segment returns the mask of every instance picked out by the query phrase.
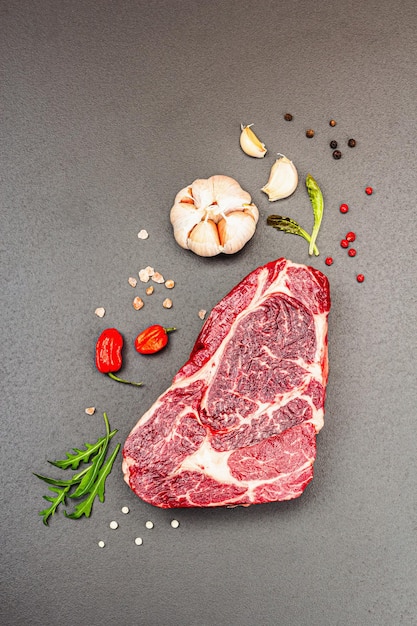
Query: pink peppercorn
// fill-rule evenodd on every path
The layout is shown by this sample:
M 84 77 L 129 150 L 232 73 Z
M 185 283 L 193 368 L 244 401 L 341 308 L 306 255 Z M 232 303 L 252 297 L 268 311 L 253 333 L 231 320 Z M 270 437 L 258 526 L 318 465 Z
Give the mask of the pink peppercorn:
M 369 186 L 370 187 L 366 187 L 365 192 L 368 195 L 372 195 L 373 191 L 373 188 Z
M 356 256 L 356 250 L 353 248 L 352 248 L 348 250 L 348 254 L 351 258 L 352 257 Z
M 358 274 L 357 277 L 357 282 L 361 283 L 363 282 L 365 278 L 363 274 Z
M 340 243 L 341 247 L 346 248 L 349 246 L 349 241 L 345 240 L 347 239 L 342 239 Z
M 351 231 L 347 233 L 345 239 L 349 242 L 354 242 L 356 238 L 356 236 L 354 232 Z
M 347 213 L 349 209 L 348 205 L 344 203 L 340 205 L 340 212 L 343 213 Z
M 327 257 L 325 260 L 326 265 L 330 266 L 331 265 L 333 264 L 333 258 L 331 257 Z

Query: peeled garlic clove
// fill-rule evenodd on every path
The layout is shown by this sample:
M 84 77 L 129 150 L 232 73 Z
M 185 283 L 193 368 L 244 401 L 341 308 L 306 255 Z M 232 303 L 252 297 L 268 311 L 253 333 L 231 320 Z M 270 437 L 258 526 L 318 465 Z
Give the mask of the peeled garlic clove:
M 222 249 L 216 224 L 211 220 L 205 220 L 197 224 L 189 234 L 187 244 L 188 242 L 188 248 L 198 255 L 207 257 L 214 256 L 220 253 Z
M 272 167 L 268 182 L 262 189 L 268 196 L 270 201 L 286 198 L 294 192 L 298 184 L 298 173 L 296 168 L 292 162 L 288 158 L 283 155 L 279 155 Z
M 232 254 L 241 249 L 246 242 L 253 236 L 256 228 L 256 221 L 251 214 L 238 211 L 227 214 L 226 219 L 222 219 L 217 225 L 219 233 L 220 241 L 223 247 L 223 252 L 227 254 Z
M 252 124 L 245 126 L 241 124 L 240 145 L 243 151 L 248 155 L 257 158 L 262 158 L 266 155 L 267 150 L 265 146 L 258 138 L 250 127 L 254 125 Z

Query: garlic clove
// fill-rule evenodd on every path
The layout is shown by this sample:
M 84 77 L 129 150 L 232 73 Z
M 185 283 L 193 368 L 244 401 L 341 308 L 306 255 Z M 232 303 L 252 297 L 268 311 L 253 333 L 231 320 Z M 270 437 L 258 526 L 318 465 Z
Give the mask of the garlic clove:
M 191 230 L 204 219 L 205 213 L 203 209 L 198 209 L 193 205 L 187 202 L 178 202 L 172 206 L 170 215 L 170 219 L 174 229 L 174 238 L 181 247 L 186 248 L 188 247 L 188 236 Z
M 194 200 L 192 194 L 192 190 L 191 186 L 187 186 L 179 191 L 176 195 L 174 202 L 174 204 L 181 203 L 179 202 L 194 204 Z
M 252 203 L 250 204 L 244 204 L 242 210 L 243 210 L 245 214 L 250 214 L 255 221 L 255 225 L 258 221 L 259 217 L 259 212 L 257 207 Z
M 218 223 L 217 227 L 219 232 L 220 241 L 223 247 L 223 252 L 227 254 L 233 254 L 242 248 L 249 239 L 251 239 L 256 229 L 256 224 L 257 222 L 251 214 L 240 211 L 236 211 L 230 213 Z
M 213 185 L 211 178 L 207 179 L 198 179 L 193 182 L 191 186 L 191 192 L 195 207 L 204 210 L 208 210 L 212 205 L 214 200 Z
M 291 195 L 296 190 L 298 183 L 298 173 L 296 168 L 292 162 L 287 157 L 279 154 L 277 159 L 272 166 L 268 182 L 261 190 L 268 195 L 269 201 L 273 201 L 285 198 Z
M 252 124 L 245 126 L 241 124 L 240 145 L 243 151 L 248 155 L 257 158 L 262 158 L 266 155 L 267 150 L 265 146 L 259 139 L 251 129 Z
M 217 206 L 220 214 L 228 211 L 238 209 L 251 202 L 251 197 L 249 193 L 243 190 L 237 181 L 230 177 L 222 175 L 213 175 L 210 180 L 212 185 L 212 204 Z
M 216 224 L 211 220 L 204 220 L 199 223 L 193 228 L 189 234 L 187 242 L 187 247 L 192 251 L 200 256 L 209 257 L 214 256 L 222 252 L 222 247 L 220 242 L 218 230 Z

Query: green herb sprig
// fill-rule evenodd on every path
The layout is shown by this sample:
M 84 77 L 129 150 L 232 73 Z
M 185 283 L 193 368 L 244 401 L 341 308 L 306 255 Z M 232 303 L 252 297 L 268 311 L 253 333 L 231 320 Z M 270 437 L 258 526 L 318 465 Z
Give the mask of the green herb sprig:
M 311 236 L 294 220 L 290 218 L 277 215 L 270 215 L 267 219 L 267 224 L 281 231 L 292 234 L 298 235 L 302 237 L 310 244 L 311 240 Z M 317 246 L 313 243 L 313 251 L 316 257 L 319 253 Z
M 306 178 L 306 185 L 313 211 L 314 219 L 314 223 L 309 248 L 309 256 L 313 255 L 314 247 L 321 224 L 324 208 L 323 196 L 320 188 L 318 184 L 312 176 L 309 173 Z
M 110 441 L 117 432 L 117 430 L 110 431 L 109 422 L 106 413 L 103 414 L 106 430 L 105 437 L 101 437 L 93 444 L 85 443 L 83 448 L 73 448 L 72 452 L 67 452 L 65 460 L 47 461 L 56 467 L 65 470 L 70 468 L 74 470 L 79 468 L 80 464 L 88 464 L 85 468 L 68 479 L 55 479 L 35 473 L 33 474 L 50 485 L 48 489 L 56 495 L 42 496 L 51 505 L 38 513 L 43 517 L 43 524 L 48 525 L 50 519 L 61 506 L 67 506 L 67 498 L 76 499 L 84 498 L 75 507 L 74 511 L 70 513 L 64 509 L 64 515 L 71 519 L 78 519 L 83 516 L 90 517 L 94 501 L 97 496 L 100 502 L 105 502 L 105 482 L 112 469 L 114 463 L 121 446 L 119 442 L 106 462 L 105 461 L 108 451 Z
M 309 255 L 319 256 L 319 251 L 316 244 L 316 241 L 321 224 L 324 208 L 324 202 L 322 193 L 320 187 L 312 176 L 309 173 L 306 178 L 306 186 L 313 211 L 314 221 L 313 229 L 311 235 L 299 225 L 296 221 L 289 217 L 285 217 L 278 215 L 269 215 L 267 218 L 267 224 L 278 230 L 288 233 L 298 235 L 304 238 L 309 244 Z

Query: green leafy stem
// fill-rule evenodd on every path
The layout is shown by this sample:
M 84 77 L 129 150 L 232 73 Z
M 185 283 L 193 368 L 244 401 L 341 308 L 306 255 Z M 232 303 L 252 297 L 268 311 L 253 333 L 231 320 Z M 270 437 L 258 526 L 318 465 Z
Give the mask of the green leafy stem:
M 309 173 L 306 178 L 306 186 L 313 212 L 314 220 L 313 229 L 311 235 L 305 230 L 294 220 L 288 217 L 284 217 L 279 215 L 269 215 L 267 218 L 267 224 L 278 230 L 288 233 L 298 235 L 304 238 L 309 244 L 309 255 L 319 255 L 319 251 L 316 244 L 317 237 L 321 224 L 324 208 L 323 196 L 318 184 Z
M 64 509 L 64 516 L 73 519 L 78 519 L 83 516 L 90 517 L 95 499 L 98 498 L 101 503 L 105 501 L 105 482 L 112 469 L 114 463 L 121 446 L 120 442 L 106 461 L 110 441 L 117 432 L 117 430 L 110 431 L 109 422 L 106 413 L 103 414 L 106 430 L 105 436 L 101 437 L 93 444 L 85 443 L 83 448 L 73 448 L 71 452 L 66 452 L 66 459 L 48 462 L 64 471 L 70 468 L 74 470 L 78 469 L 81 464 L 86 464 L 86 467 L 68 479 L 55 479 L 35 473 L 33 474 L 49 485 L 49 489 L 54 495 L 42 496 L 51 505 L 38 513 L 42 516 L 44 525 L 49 525 L 49 520 L 53 516 L 60 506 L 67 507 L 67 497 L 74 500 L 82 498 L 71 513 Z

